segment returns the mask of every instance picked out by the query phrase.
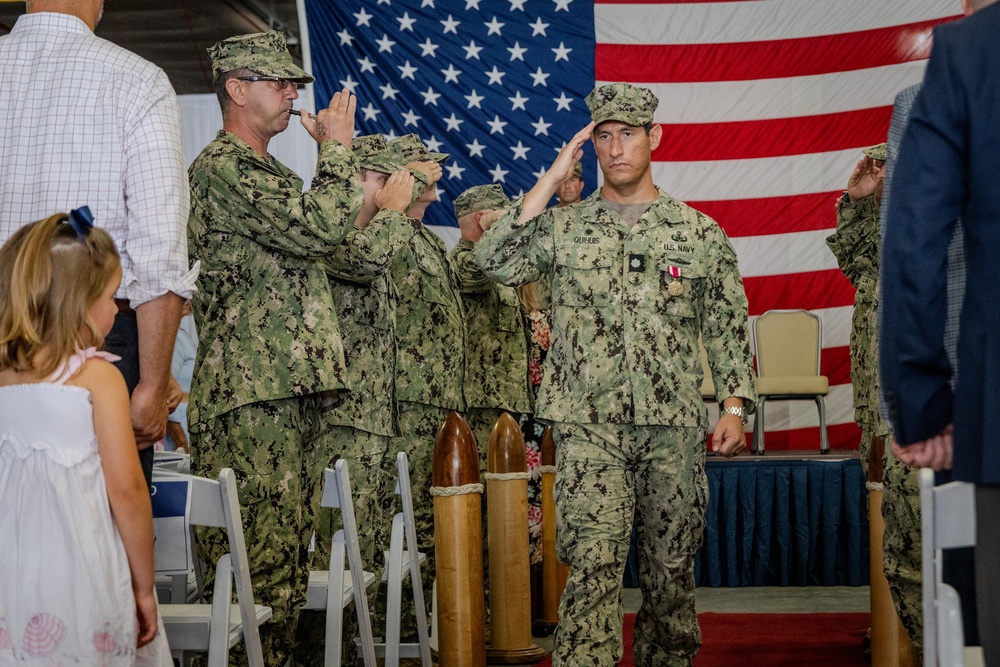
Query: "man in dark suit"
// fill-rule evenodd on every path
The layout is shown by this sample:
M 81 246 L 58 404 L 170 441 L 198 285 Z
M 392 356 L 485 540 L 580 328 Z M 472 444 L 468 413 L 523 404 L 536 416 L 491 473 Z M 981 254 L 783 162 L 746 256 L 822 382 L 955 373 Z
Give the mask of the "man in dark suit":
M 1000 446 L 988 439 L 1000 386 L 1000 308 L 995 305 L 990 274 L 1000 252 L 1000 51 L 993 44 L 1000 33 L 1000 5 L 991 5 L 962 21 L 938 27 L 926 77 L 904 137 L 892 190 L 893 207 L 890 213 L 884 247 L 882 381 L 898 444 L 893 451 L 906 463 L 938 469 L 953 467 L 955 479 L 976 483 L 977 523 L 976 563 L 980 632 L 988 665 L 1000 665 L 1000 561 L 996 544 L 1000 543 L 1000 525 L 992 519 L 1000 508 Z M 963 218 L 967 284 L 961 315 L 957 368 L 953 368 L 945 352 L 946 274 L 948 248 L 958 217 Z M 954 392 L 949 381 L 956 375 Z

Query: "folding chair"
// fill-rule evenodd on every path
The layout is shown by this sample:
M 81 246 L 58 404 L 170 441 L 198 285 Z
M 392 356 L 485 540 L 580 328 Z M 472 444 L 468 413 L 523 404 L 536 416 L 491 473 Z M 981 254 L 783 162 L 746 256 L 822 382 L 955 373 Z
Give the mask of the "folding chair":
M 922 552 L 922 578 L 924 667 L 960 667 L 964 664 L 964 631 L 959 596 L 953 587 L 942 582 L 942 549 L 976 546 L 976 521 L 974 484 L 953 481 L 935 488 L 933 471 L 927 467 L 919 471 L 919 481 L 921 508 Z
M 326 611 L 325 652 L 324 667 L 340 667 L 343 637 L 343 611 L 353 599 L 359 624 L 361 651 L 366 667 L 377 667 L 366 589 L 377 580 L 374 573 L 364 571 L 359 547 L 355 515 L 347 462 L 341 458 L 335 465 L 335 470 L 325 469 L 322 507 L 341 509 L 343 528 L 335 533 L 332 539 L 328 571 L 310 571 L 306 602 L 302 609 Z
M 377 645 L 384 653 L 385 667 L 398 667 L 400 657 L 421 659 L 423 667 L 431 667 L 430 641 L 426 614 L 418 612 L 425 608 L 421 570 L 421 564 L 426 561 L 426 554 L 417 551 L 417 541 L 407 456 L 405 452 L 399 452 L 396 458 L 398 478 L 395 492 L 401 498 L 402 511 L 394 516 L 391 529 L 389 550 L 385 554 L 385 566 L 381 580 L 387 584 L 387 597 L 385 642 Z M 415 604 L 417 621 L 418 643 L 400 643 L 402 583 L 409 576 Z
M 770 310 L 756 318 L 753 325 L 753 341 L 758 375 L 756 384 L 758 396 L 751 453 L 764 454 L 765 403 L 770 400 L 814 400 L 818 410 L 820 433 L 820 454 L 829 453 L 824 397 L 829 393 L 828 377 L 820 375 L 822 339 L 822 321 L 817 315 L 805 310 Z
M 208 667 L 227 667 L 230 648 L 242 639 L 246 646 L 250 667 L 263 667 L 264 663 L 258 626 L 271 617 L 272 608 L 255 604 L 253 594 L 235 479 L 232 469 L 223 468 L 217 481 L 185 475 L 170 475 L 169 480 L 185 479 L 191 484 L 190 525 L 224 528 L 227 534 L 230 551 L 218 559 L 212 604 L 167 604 L 159 606 L 171 651 L 183 662 L 185 651 L 208 652 Z M 234 582 L 238 603 L 231 604 Z

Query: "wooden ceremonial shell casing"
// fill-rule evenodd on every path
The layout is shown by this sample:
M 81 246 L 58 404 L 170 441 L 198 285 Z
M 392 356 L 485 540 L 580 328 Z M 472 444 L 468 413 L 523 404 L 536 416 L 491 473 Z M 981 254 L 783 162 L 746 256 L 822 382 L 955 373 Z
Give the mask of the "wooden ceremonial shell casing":
M 870 589 L 871 632 L 871 667 L 910 667 L 917 664 L 914 648 L 898 616 L 891 594 L 884 567 L 883 536 L 885 527 L 882 513 L 883 491 L 869 489 Z M 884 438 L 873 438 L 869 454 L 868 481 L 881 483 L 883 479 L 883 468 Z
M 554 499 L 554 491 L 555 473 L 543 472 L 541 476 L 542 544 L 543 559 L 542 590 L 542 616 L 535 619 L 535 626 L 542 630 L 555 628 L 559 620 L 558 609 L 562 593 L 568 578 L 568 567 L 557 560 L 556 551 L 556 511 Z M 556 449 L 551 425 L 544 430 L 541 448 L 542 466 L 555 466 L 556 458 Z
M 484 585 L 483 577 L 481 493 L 470 493 L 461 495 L 434 497 L 434 524 L 438 605 L 438 662 L 443 667 L 481 667 L 486 664 Z M 432 482 L 434 487 L 455 487 L 480 483 L 479 462 L 476 442 L 469 426 L 457 413 L 452 412 L 438 432 L 434 448 Z
M 491 582 L 490 599 L 490 617 L 491 643 L 487 650 L 487 662 L 491 664 L 520 664 L 540 661 L 545 655 L 545 651 L 531 642 L 530 562 L 528 523 L 528 479 L 487 480 L 489 568 Z M 487 471 L 494 474 L 527 473 L 525 443 L 519 424 L 508 414 L 503 412 L 492 430 L 487 451 Z

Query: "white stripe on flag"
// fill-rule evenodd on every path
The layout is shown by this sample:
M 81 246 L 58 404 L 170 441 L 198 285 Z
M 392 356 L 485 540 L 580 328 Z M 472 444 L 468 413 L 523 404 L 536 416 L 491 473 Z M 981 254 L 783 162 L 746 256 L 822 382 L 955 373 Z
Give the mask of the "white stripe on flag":
M 756 159 L 695 162 L 653 162 L 651 166 L 653 181 L 674 197 L 683 201 L 710 201 L 778 197 L 843 190 L 860 156 L 860 148 L 840 151 Z M 833 202 L 831 202 L 831 228 L 835 225 Z
M 825 243 L 825 239 L 832 233 L 834 229 L 825 229 L 805 232 L 760 236 L 738 237 L 730 239 L 737 253 L 740 272 L 743 277 L 779 275 L 839 268 L 835 257 Z M 833 203 L 831 200 L 831 226 L 836 222 L 833 213 Z
M 660 101 L 654 117 L 654 122 L 674 124 L 717 123 L 775 119 L 826 114 L 892 105 L 896 93 L 903 88 L 922 81 L 926 60 L 830 74 L 757 80 L 698 83 L 635 83 L 648 87 Z M 608 83 L 600 80 L 597 85 Z
M 763 2 L 744 2 L 661 4 L 595 4 L 595 30 L 597 43 L 622 44 L 697 44 L 734 43 L 789 39 L 839 34 L 897 26 L 954 16 L 959 10 L 958 2 L 951 0 L 828 0 L 804 4 L 802 0 L 768 0 Z

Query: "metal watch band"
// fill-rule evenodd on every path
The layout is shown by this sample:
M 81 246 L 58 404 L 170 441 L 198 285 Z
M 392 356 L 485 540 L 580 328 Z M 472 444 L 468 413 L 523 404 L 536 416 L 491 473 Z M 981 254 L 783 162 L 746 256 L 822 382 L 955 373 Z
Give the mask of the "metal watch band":
M 740 418 L 742 423 L 746 425 L 748 421 L 748 415 L 746 409 L 743 407 L 726 407 L 722 410 L 722 414 L 729 414 L 734 415 Z

